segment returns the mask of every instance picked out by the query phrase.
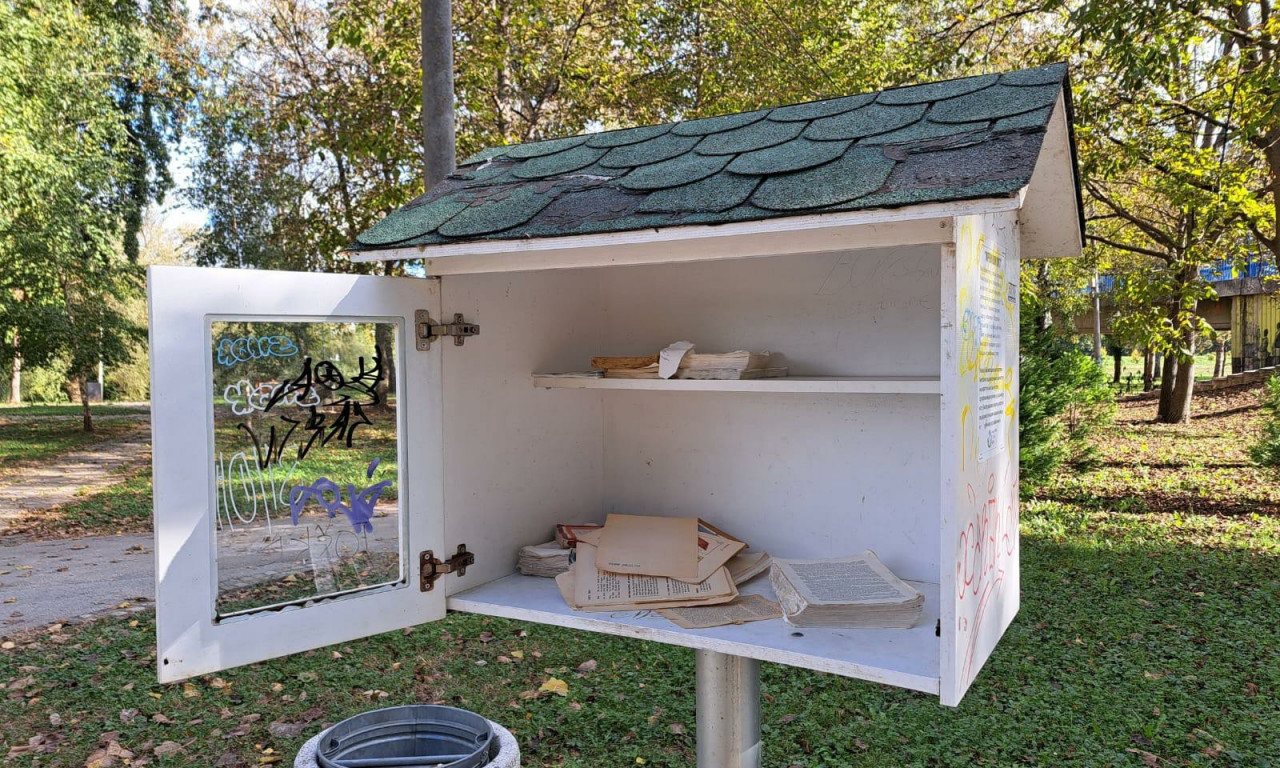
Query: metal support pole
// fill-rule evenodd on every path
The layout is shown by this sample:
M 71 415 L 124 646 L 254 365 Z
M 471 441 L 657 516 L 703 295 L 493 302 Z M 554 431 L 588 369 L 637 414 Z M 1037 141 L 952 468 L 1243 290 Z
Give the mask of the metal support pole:
M 424 164 L 424 190 L 428 190 L 455 170 L 454 82 L 451 13 L 451 0 L 421 0 L 422 25 L 421 32 L 421 49 L 423 74 L 422 121 Z
M 761 762 L 759 664 L 757 660 L 704 650 L 696 650 L 696 751 L 698 768 L 760 768 Z

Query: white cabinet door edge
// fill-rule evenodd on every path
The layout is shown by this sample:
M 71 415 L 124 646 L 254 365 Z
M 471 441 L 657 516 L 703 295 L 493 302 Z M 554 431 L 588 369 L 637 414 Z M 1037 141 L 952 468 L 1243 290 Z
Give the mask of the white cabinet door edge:
M 245 270 L 151 267 L 148 274 L 150 322 L 158 668 L 159 680 L 169 682 L 421 623 L 444 616 L 444 589 L 421 593 L 416 582 L 417 552 L 427 549 L 448 550 L 443 538 L 440 343 L 427 352 L 414 350 L 414 310 L 425 309 L 440 317 L 440 294 L 437 280 Z M 407 578 L 401 583 L 325 601 L 216 619 L 214 607 L 217 587 L 215 550 L 216 507 L 214 482 L 211 322 L 225 317 L 270 321 L 380 321 L 398 325 L 397 392 L 401 573 Z

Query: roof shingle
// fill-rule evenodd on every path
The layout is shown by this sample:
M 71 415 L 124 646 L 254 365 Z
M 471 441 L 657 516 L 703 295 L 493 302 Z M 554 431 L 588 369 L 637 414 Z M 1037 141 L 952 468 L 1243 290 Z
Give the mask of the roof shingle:
M 1064 64 L 1009 73 L 978 76 L 691 121 L 618 130 L 487 149 L 462 161 L 458 172 L 360 235 L 351 249 L 370 250 L 471 240 L 561 236 L 696 224 L 709 224 L 1015 194 L 1030 181 L 1052 111 L 1067 78 Z

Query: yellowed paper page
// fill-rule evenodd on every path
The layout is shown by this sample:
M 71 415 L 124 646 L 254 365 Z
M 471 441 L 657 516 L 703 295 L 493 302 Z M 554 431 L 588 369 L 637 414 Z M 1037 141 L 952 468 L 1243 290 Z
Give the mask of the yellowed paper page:
M 574 570 L 574 593 L 571 605 L 586 609 L 593 606 L 619 606 L 656 607 L 656 603 L 694 603 L 719 598 L 731 598 L 738 592 L 723 567 L 702 583 L 694 584 L 664 577 L 622 574 L 600 571 L 596 566 L 596 548 L 580 540 Z
M 633 574 L 673 578 L 688 581 L 696 581 L 699 574 L 698 522 L 696 518 L 682 518 L 609 514 L 600 539 L 597 566 L 602 570 L 620 574 Z
M 744 595 L 724 604 L 664 609 L 660 610 L 660 614 L 682 628 L 689 629 L 699 629 L 758 621 L 782 618 L 783 613 L 780 605 L 760 595 Z

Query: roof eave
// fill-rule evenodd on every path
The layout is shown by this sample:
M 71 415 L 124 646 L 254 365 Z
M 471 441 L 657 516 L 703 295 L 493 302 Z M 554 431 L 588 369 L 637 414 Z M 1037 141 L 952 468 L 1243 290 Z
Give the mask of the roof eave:
M 700 261 L 952 242 L 954 217 L 1021 209 L 1026 187 L 1013 195 L 899 207 L 815 214 L 712 225 L 693 225 L 581 235 L 508 240 L 494 239 L 352 252 L 350 258 L 357 262 L 423 260 L 428 276 Z

